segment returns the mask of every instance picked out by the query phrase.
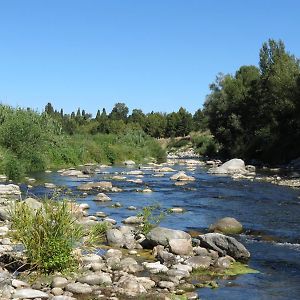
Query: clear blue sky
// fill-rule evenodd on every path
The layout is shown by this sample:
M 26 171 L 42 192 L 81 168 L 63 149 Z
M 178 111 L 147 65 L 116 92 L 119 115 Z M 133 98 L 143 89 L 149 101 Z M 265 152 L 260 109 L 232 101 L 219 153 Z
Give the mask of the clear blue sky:
M 243 64 L 258 64 L 258 52 L 261 44 L 269 38 L 283 39 L 289 51 L 299 57 L 300 53 L 300 0 L 253 0 L 249 1 L 235 0 L 204 1 L 198 0 L 106 0 L 35 0 L 0 0 L 0 101 L 13 106 L 30 107 L 41 110 L 49 100 L 57 109 L 63 108 L 67 112 L 81 108 L 93 113 L 99 108 L 106 107 L 109 111 L 116 102 L 124 102 L 131 108 L 140 108 L 147 112 L 154 111 L 172 112 L 183 106 L 192 112 L 201 107 L 209 91 L 208 86 L 215 78 L 217 72 L 232 73 Z

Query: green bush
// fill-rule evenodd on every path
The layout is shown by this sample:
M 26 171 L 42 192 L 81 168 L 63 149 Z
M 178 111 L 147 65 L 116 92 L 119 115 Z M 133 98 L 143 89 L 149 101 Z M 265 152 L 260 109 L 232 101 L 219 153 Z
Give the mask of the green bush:
M 24 245 L 28 262 L 35 268 L 43 272 L 48 273 L 56 271 L 61 271 L 75 264 L 75 261 L 72 252 L 74 244 L 81 239 L 83 234 L 81 226 L 76 223 L 76 219 L 70 210 L 68 203 L 66 201 L 58 202 L 54 200 L 46 200 L 41 208 L 36 210 L 31 209 L 25 202 L 17 202 L 12 208 L 10 213 L 12 222 L 13 238 Z
M 153 205 L 151 206 L 147 206 L 142 208 L 142 210 L 138 215 L 138 216 L 143 218 L 143 222 L 142 229 L 143 234 L 146 234 L 150 232 L 154 227 L 158 226 L 161 221 L 165 218 L 166 214 L 166 213 L 160 210 L 160 206 L 158 205 Z

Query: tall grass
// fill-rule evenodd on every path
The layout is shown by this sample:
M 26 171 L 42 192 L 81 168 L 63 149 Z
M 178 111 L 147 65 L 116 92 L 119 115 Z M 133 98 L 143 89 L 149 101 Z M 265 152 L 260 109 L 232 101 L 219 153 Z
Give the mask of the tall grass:
M 73 246 L 82 238 L 83 232 L 81 226 L 76 223 L 76 219 L 74 215 L 70 210 L 69 206 L 66 201 L 58 202 L 54 200 L 46 200 L 41 208 L 34 210 L 29 207 L 25 202 L 18 202 L 11 208 L 12 234 L 13 238 L 24 245 L 28 262 L 35 268 L 43 272 L 48 273 L 55 271 L 61 271 L 73 265 L 75 261 L 72 255 Z

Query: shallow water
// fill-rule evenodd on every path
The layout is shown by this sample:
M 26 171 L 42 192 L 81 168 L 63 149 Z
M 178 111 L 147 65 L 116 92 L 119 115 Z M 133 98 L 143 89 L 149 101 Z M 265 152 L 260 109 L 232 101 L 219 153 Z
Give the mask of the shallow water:
M 236 237 L 250 250 L 252 256 L 249 262 L 249 266 L 260 271 L 260 274 L 251 274 L 239 276 L 233 279 L 219 281 L 219 288 L 214 290 L 206 288 L 198 290 L 201 299 L 227 299 L 300 299 L 300 190 L 274 185 L 269 183 L 255 182 L 244 180 L 234 180 L 228 177 L 222 177 L 207 174 L 205 168 L 199 167 L 194 171 L 189 171 L 182 164 L 174 167 L 179 170 L 185 170 L 187 174 L 196 177 L 196 181 L 184 186 L 174 186 L 174 182 L 169 179 L 171 172 L 164 177 L 152 177 L 153 171 L 144 170 L 143 184 L 137 184 L 124 181 L 113 181 L 113 185 L 125 189 L 120 193 L 108 193 L 114 202 L 99 203 L 92 200 L 94 196 L 90 195 L 85 198 L 77 198 L 78 202 L 88 203 L 90 207 L 89 214 L 93 214 L 97 211 L 103 211 L 120 223 L 122 219 L 138 212 L 125 209 L 132 205 L 140 209 L 145 206 L 159 203 L 162 208 L 181 207 L 186 209 L 185 213 L 168 215 L 160 225 L 172 228 L 205 232 L 208 227 L 218 219 L 228 216 L 233 217 L 240 221 L 245 229 L 245 233 Z M 48 174 L 35 174 L 35 177 L 44 182 L 52 182 L 60 186 L 66 186 L 72 190 L 76 197 L 80 194 L 75 188 L 84 181 L 95 181 L 104 179 L 109 174 L 98 174 L 88 179 L 76 179 L 69 177 L 64 177 L 55 172 Z M 38 196 L 43 196 L 50 191 L 40 186 L 36 186 L 29 192 Z M 112 174 L 132 170 L 129 168 L 111 167 L 103 170 Z M 136 190 L 148 186 L 155 192 L 147 194 L 136 192 Z M 123 208 L 112 208 L 111 204 L 119 201 Z

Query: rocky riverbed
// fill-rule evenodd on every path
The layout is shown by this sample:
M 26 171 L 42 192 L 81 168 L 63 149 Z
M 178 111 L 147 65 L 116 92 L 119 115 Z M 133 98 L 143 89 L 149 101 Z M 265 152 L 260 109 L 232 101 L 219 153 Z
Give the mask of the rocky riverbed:
M 136 166 L 131 162 L 130 167 L 122 168 L 89 165 L 76 169 L 61 170 L 53 173 L 48 172 L 43 175 L 43 180 L 52 179 L 52 181 L 41 183 L 38 174 L 36 183 L 31 179 L 28 185 L 20 185 L 4 184 L 0 186 L 1 203 L 0 216 L 3 221 L 0 228 L 1 237 L 0 258 L 2 268 L 0 285 L 3 299 L 108 299 L 195 299 L 208 293 L 208 288 L 215 288 L 228 278 L 238 274 L 255 273 L 255 270 L 246 267 L 245 263 L 252 261 L 251 257 L 257 254 L 240 240 L 243 235 L 236 235 L 249 231 L 249 223 L 245 222 L 246 228 L 233 217 L 238 214 L 233 211 L 229 214 L 214 218 L 215 222 L 207 223 L 206 227 L 202 225 L 201 214 L 180 199 L 193 198 L 207 179 L 202 178 L 199 171 L 204 165 L 198 159 L 189 160 L 173 161 L 166 165 L 156 165 Z M 10 223 L 6 208 L 21 197 L 33 208 L 42 204 L 37 197 L 57 191 L 77 200 L 76 207 L 82 213 L 78 222 L 87 227 L 99 222 L 108 222 L 113 225 L 106 233 L 104 244 L 93 252 L 80 247 L 75 251 L 80 261 L 80 267 L 77 272 L 69 274 L 54 274 L 44 279 L 38 279 L 26 273 L 20 274 L 7 266 L 10 254 L 13 258 L 19 249 L 9 237 Z M 168 196 L 173 190 L 177 193 L 169 208 L 171 215 L 164 220 L 160 226 L 156 227 L 146 234 L 141 229 L 144 220 L 136 213 L 146 204 L 152 204 L 155 197 L 164 206 L 169 200 Z M 247 176 L 255 171 L 238 160 L 221 167 L 219 162 L 208 163 L 212 168 L 213 178 L 217 178 L 229 168 L 227 175 L 233 176 L 237 174 Z M 249 178 L 237 177 L 234 179 L 244 182 Z M 181 226 L 185 224 L 198 223 L 198 226 Z M 29 198 L 28 191 L 35 196 Z M 188 227 L 190 230 L 181 230 Z M 215 191 L 221 188 L 215 187 Z

